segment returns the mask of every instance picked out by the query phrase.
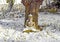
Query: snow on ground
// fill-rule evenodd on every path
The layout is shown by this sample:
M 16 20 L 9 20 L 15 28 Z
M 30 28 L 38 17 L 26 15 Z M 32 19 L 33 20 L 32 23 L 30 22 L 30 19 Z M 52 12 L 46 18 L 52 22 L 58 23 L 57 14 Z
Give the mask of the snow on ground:
M 42 26 L 43 26 L 43 31 L 38 32 L 34 33 L 35 32 L 29 33 L 24 33 L 22 32 L 24 28 L 23 25 L 24 27 L 23 23 L 24 25 L 24 16 L 20 15 L 23 17 L 17 18 L 10 18 L 12 19 L 8 18 L 10 19 L 6 18 L 8 19 L 4 18 L 6 19 L 1 19 L 0 22 L 0 42 L 60 42 L 60 18 L 59 20 L 60 16 L 60 15 L 50 13 L 46 14 L 43 12 L 44 13 L 39 13 L 39 25 Z

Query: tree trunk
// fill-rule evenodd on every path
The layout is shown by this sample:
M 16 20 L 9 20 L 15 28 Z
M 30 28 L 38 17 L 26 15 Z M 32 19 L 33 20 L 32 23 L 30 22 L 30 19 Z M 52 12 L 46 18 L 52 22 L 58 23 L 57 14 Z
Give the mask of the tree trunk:
M 23 5 L 25 6 L 25 22 L 24 25 L 26 27 L 27 24 L 26 24 L 29 14 L 32 14 L 33 21 L 35 25 L 35 29 L 42 30 L 39 26 L 38 24 L 38 12 L 39 12 L 39 8 L 42 2 L 42 0 L 39 0 L 37 1 L 37 0 L 22 0 Z M 40 2 L 39 2 L 40 1 Z
M 25 20 L 24 27 L 26 24 L 26 22 L 28 18 L 29 13 L 30 14 L 29 10 L 29 6 L 26 6 L 25 9 Z
M 33 16 L 33 20 L 35 23 L 35 27 L 36 29 L 40 29 L 39 25 L 38 24 L 38 14 L 40 5 L 39 4 L 37 5 L 34 3 L 32 3 L 30 7 L 30 9 L 31 7 L 30 12 Z

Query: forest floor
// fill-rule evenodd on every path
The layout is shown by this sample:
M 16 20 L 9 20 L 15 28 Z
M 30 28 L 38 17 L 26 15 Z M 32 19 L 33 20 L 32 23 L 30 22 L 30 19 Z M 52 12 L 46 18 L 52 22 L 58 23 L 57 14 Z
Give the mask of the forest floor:
M 41 27 L 43 27 L 43 30 L 39 32 L 33 33 L 35 32 L 27 33 L 23 33 L 24 25 L 24 15 L 22 15 L 21 13 L 20 18 L 10 18 L 0 19 L 0 42 L 60 42 L 60 14 L 56 14 L 50 13 L 41 12 L 40 14 L 39 12 L 38 22 Z

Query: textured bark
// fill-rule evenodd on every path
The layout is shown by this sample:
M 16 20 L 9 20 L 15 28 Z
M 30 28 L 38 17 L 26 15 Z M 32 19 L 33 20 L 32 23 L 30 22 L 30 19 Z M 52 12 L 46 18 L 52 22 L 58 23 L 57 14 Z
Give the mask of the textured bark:
M 30 15 L 31 13 L 33 17 L 33 21 L 35 22 L 35 28 L 38 29 L 39 29 L 38 22 L 38 14 L 39 8 L 42 3 L 43 0 L 22 0 L 22 2 L 25 7 L 25 24 L 23 25 L 26 25 L 26 22 L 28 18 L 29 13 Z
M 29 6 L 27 7 L 25 7 L 25 21 L 24 25 L 26 25 L 26 21 L 28 18 L 29 13 L 30 14 L 29 10 Z

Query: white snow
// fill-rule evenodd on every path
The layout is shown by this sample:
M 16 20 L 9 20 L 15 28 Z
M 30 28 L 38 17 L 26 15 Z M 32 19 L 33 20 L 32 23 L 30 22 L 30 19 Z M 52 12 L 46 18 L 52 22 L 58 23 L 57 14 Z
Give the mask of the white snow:
M 39 25 L 41 26 L 45 26 L 43 27 L 43 31 L 35 32 L 37 33 L 31 32 L 33 33 L 29 32 L 31 33 L 24 33 L 22 32 L 24 28 L 23 25 L 24 27 L 24 16 L 22 16 L 22 13 L 20 18 L 9 18 L 9 16 L 7 20 L 7 18 L 3 19 L 0 20 L 0 42 L 60 42 L 60 15 L 58 14 L 59 15 L 50 13 L 46 14 L 43 12 L 41 13 L 39 13 L 39 17 L 37 18 L 39 18 L 38 22 L 39 20 Z

